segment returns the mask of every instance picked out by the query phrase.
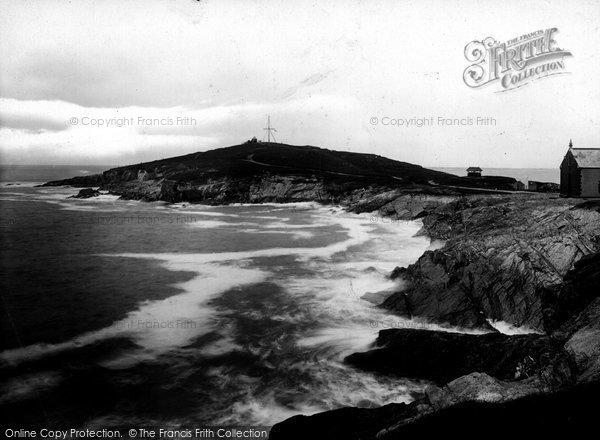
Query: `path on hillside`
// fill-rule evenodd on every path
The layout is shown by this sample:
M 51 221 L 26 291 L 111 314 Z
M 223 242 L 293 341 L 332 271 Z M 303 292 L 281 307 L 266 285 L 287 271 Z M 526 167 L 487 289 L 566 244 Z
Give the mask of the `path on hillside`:
M 405 180 L 402 178 L 394 176 L 372 175 L 368 175 L 348 173 L 338 172 L 326 170 L 309 168 L 303 168 L 303 169 L 316 172 L 347 176 L 356 177 L 391 177 L 400 180 Z M 257 161 L 253 159 L 255 153 L 247 155 L 247 159 L 240 159 L 240 160 L 263 166 L 284 168 L 291 169 L 298 169 L 297 167 L 269 164 Z

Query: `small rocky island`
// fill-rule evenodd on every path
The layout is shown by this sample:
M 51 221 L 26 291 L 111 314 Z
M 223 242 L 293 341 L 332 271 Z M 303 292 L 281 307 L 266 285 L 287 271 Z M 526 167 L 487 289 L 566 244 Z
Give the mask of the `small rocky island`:
M 344 362 L 360 369 L 394 377 L 408 377 L 428 381 L 431 385 L 411 404 L 392 404 L 379 408 L 343 408 L 311 416 L 298 415 L 272 427 L 271 439 L 393 439 L 416 435 L 464 434 L 466 428 L 481 435 L 554 434 L 592 426 L 600 376 L 600 201 L 560 197 L 545 186 L 538 192 L 517 191 L 517 180 L 505 177 L 460 177 L 373 155 L 270 143 L 248 143 L 242 145 L 108 170 L 102 174 L 49 182 L 47 186 L 66 185 L 83 188 L 98 188 L 127 199 L 214 204 L 316 201 L 325 204 L 340 205 L 353 212 L 372 212 L 395 219 L 422 220 L 421 234 L 444 242 L 440 249 L 427 251 L 412 266 L 396 268 L 390 275 L 403 286 L 380 305 L 401 316 L 464 329 L 478 330 L 480 334 L 404 329 L 383 329 L 369 351 L 348 356 Z M 531 331 L 526 334 L 505 335 L 495 329 L 497 321 Z

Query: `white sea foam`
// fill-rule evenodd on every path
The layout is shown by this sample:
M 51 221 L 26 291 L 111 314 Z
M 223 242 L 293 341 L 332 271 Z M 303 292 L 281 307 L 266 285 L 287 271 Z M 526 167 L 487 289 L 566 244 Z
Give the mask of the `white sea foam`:
M 264 215 L 256 215 L 250 212 L 246 212 L 241 214 L 239 215 L 241 215 L 255 219 L 273 219 L 282 222 L 290 221 L 292 219 L 289 217 L 283 217 Z
M 141 348 L 105 364 L 114 368 L 124 368 L 141 361 L 154 359 L 158 356 L 175 348 L 184 346 L 197 337 L 212 330 L 211 316 L 213 311 L 206 305 L 207 301 L 219 293 L 237 286 L 256 283 L 264 280 L 268 273 L 254 269 L 248 269 L 227 265 L 200 263 L 190 256 L 173 260 L 158 254 L 147 258 L 155 258 L 161 260 L 166 268 L 176 271 L 194 271 L 199 274 L 192 280 L 175 285 L 184 292 L 162 300 L 145 302 L 136 310 L 131 312 L 122 320 L 115 322 L 112 326 L 96 331 L 88 332 L 67 341 L 55 344 L 37 344 L 0 353 L 0 360 L 13 364 L 27 359 L 31 359 L 91 344 L 103 340 L 122 336 L 132 338 Z
M 24 375 L 12 379 L 6 382 L 0 389 L 0 404 L 11 403 L 29 398 L 34 394 L 50 389 L 58 385 L 62 380 L 61 374 L 55 372 L 48 371 Z
M 488 319 L 487 322 L 493 327 L 501 333 L 508 335 L 531 334 L 543 334 L 543 332 L 539 330 L 534 329 L 527 326 L 516 326 L 512 324 L 505 321 Z
M 18 181 L 14 181 L 10 182 L 0 182 L 0 188 L 31 188 L 36 187 L 44 183 L 44 182 L 19 181 Z
M 214 424 L 236 424 L 243 420 L 248 424 L 269 426 L 298 414 L 308 415 L 345 406 L 374 407 L 390 403 L 410 402 L 412 398 L 409 391 L 415 391 L 423 387 L 425 383 L 412 382 L 411 387 L 395 378 L 387 378 L 360 371 L 337 362 L 327 361 L 319 361 L 316 372 L 311 362 L 289 366 L 291 370 L 301 371 L 305 368 L 311 368 L 314 383 L 304 385 L 307 389 L 291 391 L 285 388 L 260 391 L 252 390 L 232 405 L 231 415 L 226 415 L 216 420 Z M 293 395 L 283 399 L 281 395 L 291 394 Z
M 244 229 L 238 230 L 238 232 L 252 234 L 279 234 L 291 236 L 290 237 L 295 240 L 312 238 L 315 234 L 313 232 L 307 231 L 289 230 L 289 231 L 282 229 L 271 229 L 263 230 L 255 228 L 248 228 Z
M 237 218 L 241 216 L 237 214 L 229 214 L 221 212 L 206 211 L 186 210 L 184 212 L 185 214 L 194 215 L 206 216 L 221 217 L 230 217 Z M 182 211 L 180 210 L 175 210 L 180 213 Z
M 13 363 L 83 346 L 110 338 L 125 337 L 132 339 L 139 348 L 127 349 L 102 364 L 108 368 L 123 369 L 144 361 L 154 362 L 161 355 L 172 353 L 218 357 L 235 350 L 246 350 L 261 358 L 266 369 L 283 368 L 307 380 L 296 390 L 286 390 L 287 382 L 270 384 L 266 391 L 258 378 L 224 371 L 217 366 L 205 373 L 214 375 L 214 380 L 244 384 L 247 395 L 232 403 L 230 412 L 213 421 L 218 424 L 248 423 L 258 425 L 270 425 L 297 413 L 310 414 L 342 406 L 374 406 L 411 400 L 410 391 L 418 389 L 422 384 L 403 385 L 396 379 L 380 377 L 351 368 L 341 363 L 344 357 L 352 352 L 368 350 L 382 328 L 426 328 L 445 331 L 464 331 L 395 316 L 361 298 L 367 293 L 384 292 L 384 296 L 398 290 L 399 284 L 387 276 L 396 265 L 405 266 L 415 261 L 431 244 L 428 238 L 414 236 L 421 226 L 421 222 L 373 223 L 368 214 L 356 215 L 337 209 L 317 207 L 313 204 L 294 204 L 294 209 L 309 210 L 301 216 L 314 219 L 310 224 L 293 223 L 276 215 L 242 215 L 239 210 L 223 215 L 228 210 L 189 210 L 182 206 L 178 213 L 205 215 L 210 218 L 189 225 L 202 228 L 225 228 L 233 226 L 248 226 L 235 232 L 242 234 L 282 233 L 294 238 L 309 238 L 316 228 L 338 226 L 347 232 L 339 241 L 323 246 L 279 247 L 257 250 L 214 253 L 136 253 L 102 254 L 106 256 L 153 259 L 169 270 L 197 272 L 193 279 L 176 285 L 182 292 L 162 300 L 144 302 L 122 320 L 107 328 L 87 333 L 57 344 L 39 344 L 0 353 L 0 361 Z M 289 348 L 289 340 L 274 339 L 265 344 L 238 345 L 233 329 L 209 301 L 229 289 L 264 281 L 278 285 L 291 301 L 301 306 L 300 312 L 284 308 L 268 317 L 274 321 L 284 321 L 300 331 Z M 255 258 L 294 256 L 301 269 L 296 276 L 290 276 L 289 267 L 273 265 L 268 271 L 256 269 Z M 246 320 L 265 319 L 264 312 L 257 307 L 236 312 Z M 190 345 L 196 338 L 208 333 L 221 335 L 199 348 Z M 272 358 L 291 349 L 291 357 L 280 360 L 286 365 L 276 365 Z M 236 215 L 245 219 L 274 220 L 266 223 L 236 222 Z M 307 319 L 316 323 L 315 328 L 306 330 L 303 324 Z M 290 208 L 277 205 L 271 211 L 284 211 Z M 282 401 L 278 393 L 287 395 Z M 164 210 L 172 207 L 156 206 Z M 229 216 L 234 222 L 224 221 Z
M 291 224 L 280 222 L 273 222 L 260 226 L 267 229 L 305 229 L 325 227 L 332 225 L 329 223 L 321 223 L 299 224 Z
M 296 202 L 282 203 L 270 202 L 268 203 L 233 203 L 226 206 L 249 207 L 266 207 L 273 208 L 270 210 L 277 211 L 281 210 L 298 209 L 309 210 L 316 209 L 320 209 L 324 206 L 316 202 Z
M 28 358 L 37 357 L 93 343 L 100 340 L 120 336 L 132 336 L 143 349 L 148 358 L 155 356 L 171 347 L 183 345 L 206 330 L 204 324 L 211 314 L 208 309 L 197 306 L 217 294 L 234 286 L 259 282 L 265 278 L 267 274 L 261 271 L 231 265 L 215 264 L 254 258 L 293 255 L 306 259 L 317 258 L 326 258 L 367 241 L 372 227 L 363 221 L 349 215 L 329 216 L 331 221 L 341 224 L 348 232 L 348 239 L 322 247 L 275 248 L 251 251 L 198 254 L 164 253 L 136 253 L 102 254 L 106 256 L 153 259 L 161 261 L 165 267 L 178 271 L 196 271 L 199 275 L 191 281 L 178 285 L 184 293 L 170 298 L 141 305 L 139 309 L 130 313 L 123 322 L 172 322 L 192 320 L 201 328 L 184 328 L 182 324 L 179 329 L 149 328 L 138 329 L 135 325 L 116 325 L 96 331 L 86 333 L 65 342 L 54 344 L 37 344 L 0 353 L 0 360 L 15 362 Z M 218 227 L 232 224 L 215 220 L 204 224 L 208 227 Z M 130 361 L 141 361 L 138 353 Z
M 120 200 L 118 196 L 102 192 L 98 196 L 85 199 L 80 199 L 70 198 L 79 192 L 79 188 L 65 187 L 53 187 L 49 188 L 36 188 L 36 192 L 8 192 L 4 191 L 0 192 L 0 199 L 7 201 L 24 202 L 22 201 L 48 203 L 60 206 L 60 209 L 68 211 L 99 212 L 119 212 L 127 210 L 131 205 L 131 201 L 126 201 Z

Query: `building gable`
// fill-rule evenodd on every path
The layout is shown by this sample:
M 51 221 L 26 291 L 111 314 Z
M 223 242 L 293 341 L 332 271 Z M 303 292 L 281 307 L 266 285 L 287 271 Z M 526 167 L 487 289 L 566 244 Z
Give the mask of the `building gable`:
M 572 156 L 576 163 L 579 168 L 600 168 L 600 149 L 596 148 L 572 148 L 569 152 Z

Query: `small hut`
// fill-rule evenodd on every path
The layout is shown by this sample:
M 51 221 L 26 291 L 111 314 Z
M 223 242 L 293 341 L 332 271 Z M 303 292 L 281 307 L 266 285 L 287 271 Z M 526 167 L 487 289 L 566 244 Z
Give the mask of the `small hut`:
M 481 177 L 482 171 L 482 169 L 478 167 L 470 167 L 466 169 L 467 173 L 467 176 L 470 177 Z

